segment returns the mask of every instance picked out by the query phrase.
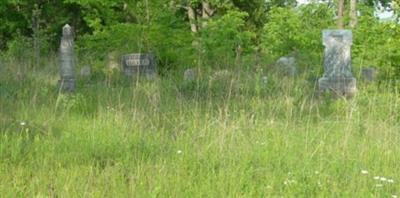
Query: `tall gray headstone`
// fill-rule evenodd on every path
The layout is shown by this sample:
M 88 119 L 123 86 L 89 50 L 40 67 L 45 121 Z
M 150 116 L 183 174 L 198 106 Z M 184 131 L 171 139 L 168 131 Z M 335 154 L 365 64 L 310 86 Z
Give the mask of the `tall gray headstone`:
M 75 89 L 75 83 L 76 79 L 75 74 L 75 62 L 74 45 L 74 41 L 72 27 L 67 24 L 63 27 L 62 31 L 62 35 L 60 47 L 60 79 L 59 84 L 60 90 L 65 91 L 74 91 Z
M 319 79 L 319 88 L 320 92 L 330 91 L 339 96 L 343 96 L 350 97 L 354 95 L 357 91 L 356 86 L 356 80 L 353 76 L 351 70 L 351 56 L 352 34 L 351 30 L 323 30 L 323 45 L 325 46 L 324 55 L 324 73 L 323 77 Z
M 145 75 L 146 77 L 150 79 L 155 76 L 156 76 L 157 71 L 155 58 L 153 54 L 132 53 L 134 54 L 129 54 L 122 56 L 122 67 L 123 73 L 127 76 L 136 77 L 141 75 Z

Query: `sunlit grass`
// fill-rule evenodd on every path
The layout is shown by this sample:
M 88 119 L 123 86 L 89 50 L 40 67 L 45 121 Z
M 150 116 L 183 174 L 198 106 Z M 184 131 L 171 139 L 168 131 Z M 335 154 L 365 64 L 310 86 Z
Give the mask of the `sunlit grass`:
M 261 197 L 269 196 L 288 197 L 389 197 L 400 196 L 400 104 L 399 85 L 388 84 L 384 82 L 366 85 L 359 81 L 359 94 L 351 100 L 337 100 L 316 96 L 314 83 L 301 76 L 293 79 L 244 71 L 239 75 L 232 73 L 215 79 L 206 74 L 197 82 L 182 82 L 181 77 L 161 77 L 154 82 L 142 81 L 138 83 L 117 79 L 110 83 L 103 80 L 79 81 L 78 90 L 73 94 L 59 94 L 56 87 L 57 77 L 54 72 L 36 71 L 20 79 L 5 71 L 0 76 L 0 194 L 5 197 L 57 196 L 68 197 Z M 264 75 L 268 75 L 268 84 L 263 81 Z

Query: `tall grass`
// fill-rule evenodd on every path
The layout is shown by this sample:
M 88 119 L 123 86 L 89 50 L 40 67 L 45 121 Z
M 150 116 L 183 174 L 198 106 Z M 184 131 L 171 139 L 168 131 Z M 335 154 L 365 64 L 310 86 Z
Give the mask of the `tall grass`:
M 57 91 L 57 75 L 54 65 L 50 65 L 18 78 L 11 67 L 2 68 L 0 75 L 0 197 L 324 197 L 383 197 L 400 196 L 400 97 L 398 84 L 383 82 L 369 84 L 358 82 L 359 92 L 352 100 L 339 100 L 314 96 L 315 84 L 306 75 L 295 78 L 287 78 L 268 73 L 245 71 L 219 74 L 205 73 L 196 82 L 183 82 L 181 74 L 160 77 L 154 81 L 143 81 L 131 82 L 127 79 L 112 79 L 113 83 L 107 83 L 103 80 L 80 80 L 75 94 L 62 94 Z M 264 75 L 268 76 L 268 84 L 261 79 Z

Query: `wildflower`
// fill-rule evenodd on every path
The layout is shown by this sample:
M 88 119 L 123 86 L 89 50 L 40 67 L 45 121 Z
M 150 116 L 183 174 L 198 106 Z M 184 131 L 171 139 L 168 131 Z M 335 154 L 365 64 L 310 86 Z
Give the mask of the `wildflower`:
M 294 184 L 297 182 L 294 180 L 287 179 L 284 181 L 284 185 L 289 185 Z
M 25 126 L 27 124 L 24 122 L 20 122 L 21 127 L 22 126 Z
M 288 185 L 288 181 L 284 181 L 284 185 Z
M 179 150 L 178 149 L 177 154 L 181 154 L 182 152 L 183 151 Z
M 381 178 L 378 176 L 372 177 L 376 180 L 379 180 Z
M 267 76 L 263 76 L 262 79 L 262 83 L 267 84 L 268 82 L 268 77 Z
M 398 198 L 398 196 L 397 195 L 393 195 L 390 197 L 394 198 Z
M 388 180 L 384 177 L 381 177 L 380 180 L 382 181 L 386 181 Z
M 315 174 L 318 175 L 319 173 L 319 171 L 315 171 Z
M 394 183 L 394 180 L 392 179 L 388 179 L 387 182 L 390 183 Z
M 361 170 L 361 173 L 365 175 L 369 173 L 368 172 L 367 170 Z

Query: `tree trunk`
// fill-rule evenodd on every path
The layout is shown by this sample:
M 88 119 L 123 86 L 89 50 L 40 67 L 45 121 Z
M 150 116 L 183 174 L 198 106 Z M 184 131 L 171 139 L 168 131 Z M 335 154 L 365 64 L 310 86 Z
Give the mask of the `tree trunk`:
M 357 24 L 358 20 L 357 15 L 357 0 L 350 0 L 350 26 L 351 28 L 355 28 Z
M 209 2 L 205 1 L 202 1 L 202 27 L 205 27 L 207 24 L 207 22 L 209 19 L 214 13 L 214 11 L 212 7 Z
M 337 16 L 338 14 L 337 18 L 338 16 L 337 21 L 337 25 L 339 29 L 343 29 L 344 27 L 343 19 L 344 13 L 344 0 L 338 0 L 338 11 Z
M 196 12 L 194 8 L 190 6 L 187 7 L 188 16 L 191 28 L 191 31 L 195 33 L 199 30 L 198 29 L 196 22 L 197 16 L 196 17 Z
M 40 10 L 38 5 L 36 4 L 35 3 L 34 8 L 32 15 L 32 22 L 33 40 L 34 58 L 34 66 L 35 68 L 39 67 L 40 63 L 41 54 L 40 53 L 40 23 Z

